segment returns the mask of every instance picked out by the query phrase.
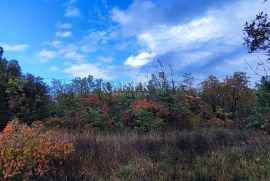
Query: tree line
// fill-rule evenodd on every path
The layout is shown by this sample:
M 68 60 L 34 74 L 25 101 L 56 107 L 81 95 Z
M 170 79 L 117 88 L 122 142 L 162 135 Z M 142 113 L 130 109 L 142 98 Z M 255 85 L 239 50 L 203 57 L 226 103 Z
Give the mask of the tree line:
M 84 78 L 76 78 L 70 83 L 63 83 L 56 80 L 52 81 L 50 86 L 45 83 L 42 79 L 31 74 L 23 74 L 17 60 L 8 60 L 3 57 L 4 49 L 0 46 L 0 129 L 4 128 L 7 122 L 18 117 L 23 123 L 31 123 L 38 120 L 45 122 L 49 126 L 53 126 L 72 128 L 103 129 L 109 130 L 132 129 L 136 129 L 140 131 L 147 131 L 155 129 L 172 128 L 188 128 L 193 126 L 212 125 L 233 125 L 256 126 L 270 132 L 270 80 L 268 75 L 270 55 L 270 24 L 267 14 L 262 12 L 253 20 L 244 24 L 244 44 L 250 53 L 258 52 L 263 54 L 268 58 L 264 61 L 260 61 L 257 65 L 263 67 L 264 71 L 260 81 L 255 88 L 249 87 L 249 79 L 245 72 L 236 72 L 231 76 L 221 80 L 212 75 L 200 83 L 200 86 L 193 86 L 194 79 L 191 74 L 184 74 L 182 84 L 177 86 L 173 77 L 169 78 L 163 68 L 163 65 L 159 62 L 160 69 L 155 73 L 153 73 L 146 87 L 141 84 L 137 85 L 134 92 L 132 85 L 128 86 L 126 90 L 117 90 L 112 93 L 112 86 L 109 82 L 105 84 L 107 91 L 102 91 L 101 87 L 102 81 L 91 76 Z M 170 71 L 172 76 L 173 70 Z M 260 75 L 259 72 L 254 72 Z
M 174 128 L 189 128 L 193 126 L 226 125 L 256 125 L 267 129 L 269 124 L 270 86 L 269 79 L 262 77 L 261 82 L 256 89 L 249 87 L 249 80 L 245 72 L 236 72 L 231 76 L 221 80 L 212 75 L 200 83 L 200 86 L 193 86 L 194 80 L 191 74 L 184 74 L 182 84 L 178 85 L 174 84 L 174 80 L 168 77 L 161 64 L 159 71 L 153 73 L 146 87 L 140 84 L 134 88 L 132 84 L 124 90 L 106 91 L 102 91 L 101 87 L 102 79 L 95 80 L 91 75 L 86 78 L 76 78 L 70 83 L 64 83 L 58 80 L 53 80 L 50 86 L 43 82 L 42 78 L 29 74 L 22 74 L 20 66 L 16 60 L 6 60 L 3 56 L 4 51 L 1 47 L 0 74 L 0 119 L 1 129 L 3 129 L 7 122 L 15 118 L 19 118 L 23 123 L 30 123 L 40 120 L 44 122 L 49 126 L 62 127 L 73 129 L 95 129 L 108 130 L 135 129 L 143 132 L 157 129 Z M 111 90 L 113 86 L 109 83 L 105 83 L 106 90 Z

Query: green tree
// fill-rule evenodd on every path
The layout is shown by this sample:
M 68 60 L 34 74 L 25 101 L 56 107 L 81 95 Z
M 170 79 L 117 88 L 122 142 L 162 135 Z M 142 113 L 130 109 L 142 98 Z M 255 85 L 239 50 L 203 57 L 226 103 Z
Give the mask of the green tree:
M 262 77 L 260 84 L 256 85 L 258 86 L 258 90 L 257 94 L 258 98 L 258 104 L 252 116 L 250 116 L 249 121 L 248 127 L 252 126 L 256 126 L 267 131 L 270 135 L 270 82 L 269 77 Z
M 246 22 L 244 29 L 245 37 L 244 39 L 245 41 L 244 45 L 247 47 L 250 53 L 257 52 L 261 52 L 268 56 L 268 60 L 270 61 L 270 22 L 269 22 L 267 14 L 263 12 L 262 12 L 258 15 L 256 15 L 256 18 L 249 23 L 250 22 Z
M 165 124 L 163 119 L 157 118 L 155 120 L 153 113 L 144 109 L 141 109 L 140 111 L 136 113 L 136 121 L 137 125 L 134 129 L 140 132 L 148 132 L 152 130 L 159 130 L 163 128 L 164 128 Z
M 16 117 L 26 122 L 32 122 L 36 120 L 41 120 L 49 115 L 49 111 L 48 107 L 50 103 L 49 91 L 47 85 L 43 82 L 41 78 L 34 76 L 30 74 L 23 75 L 21 71 L 21 67 L 16 60 L 9 61 L 3 58 L 3 48 L 0 48 L 0 53 L 1 57 L 0 62 L 0 129 L 3 129 L 7 122 Z
M 0 45 L 0 60 L 2 60 L 2 56 L 4 52 L 4 50 Z
M 258 64 L 256 68 L 250 67 L 254 73 L 264 76 L 268 76 L 269 72 L 270 54 L 270 22 L 266 13 L 262 12 L 260 14 L 256 15 L 256 18 L 250 22 L 246 22 L 245 26 L 244 27 L 244 36 L 245 34 L 244 40 L 244 44 L 247 49 L 248 49 L 249 53 L 255 53 L 253 52 L 264 54 L 266 57 L 267 61 L 259 60 Z M 263 69 L 259 69 L 260 66 Z M 267 1 L 268 0 L 265 0 L 264 3 Z

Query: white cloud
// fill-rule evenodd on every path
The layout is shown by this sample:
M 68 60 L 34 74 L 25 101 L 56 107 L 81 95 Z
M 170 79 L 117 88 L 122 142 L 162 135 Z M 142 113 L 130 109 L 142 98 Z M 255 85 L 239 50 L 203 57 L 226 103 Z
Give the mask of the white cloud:
M 50 66 L 50 71 L 58 71 L 58 67 L 54 66 L 52 66 L 51 68 Z
M 45 50 L 43 50 L 39 52 L 38 55 L 40 57 L 46 59 L 52 59 L 56 57 L 57 56 L 55 52 L 53 51 Z
M 154 24 L 155 24 L 159 23 L 160 15 L 164 13 L 165 14 L 167 13 L 163 12 L 162 11 L 163 7 L 157 7 L 155 3 L 148 1 L 134 1 L 129 8 L 125 10 L 121 10 L 117 8 L 113 8 L 111 12 L 111 16 L 112 20 L 116 22 L 120 25 L 122 26 L 122 30 L 124 31 L 120 32 L 125 36 L 126 35 L 133 35 L 138 33 L 141 31 L 146 29 Z
M 132 56 L 134 55 L 129 56 L 125 62 L 125 65 L 128 65 L 134 67 L 139 67 L 144 65 L 152 61 L 155 56 L 155 54 L 147 53 L 148 52 L 143 52 L 139 54 L 136 56 Z
M 178 18 L 166 17 L 166 15 L 171 13 L 164 7 L 160 7 L 161 3 L 155 3 L 147 1 L 135 1 L 127 10 L 121 10 L 114 8 L 112 11 L 112 18 L 120 27 L 119 31 L 123 35 L 122 38 L 134 38 L 137 42 L 139 53 L 136 55 L 131 55 L 125 60 L 124 64 L 133 67 L 140 67 L 143 72 L 143 66 L 153 61 L 154 58 L 161 58 L 175 65 L 175 71 L 186 71 L 185 68 L 193 66 L 199 67 L 208 64 L 213 65 L 209 71 L 215 71 L 214 68 L 229 60 L 224 59 L 225 56 L 232 58 L 237 55 L 236 50 L 243 51 L 242 47 L 243 39 L 243 26 L 245 22 L 251 20 L 262 10 L 269 13 L 269 8 L 259 0 L 239 0 L 234 2 L 223 4 L 223 5 L 205 9 L 203 13 L 194 17 L 190 16 L 183 21 L 174 20 Z M 168 0 L 168 3 L 175 4 L 181 4 L 181 2 L 176 0 Z M 183 13 L 175 11 L 173 16 L 185 16 Z M 217 74 L 222 74 L 222 71 L 218 71 Z M 241 66 L 237 67 L 241 70 Z M 143 18 L 140 16 L 143 14 Z
M 45 59 L 62 58 L 70 60 L 83 61 L 85 61 L 85 54 L 80 52 L 79 49 L 79 47 L 73 44 L 62 45 L 62 42 L 58 41 L 54 41 L 52 42 L 48 42 L 42 43 L 48 45 L 49 45 L 58 49 L 54 51 L 46 50 L 40 50 L 42 51 L 38 52 L 38 56 Z M 41 60 L 44 62 L 45 62 L 45 60 Z
M 109 57 L 99 56 L 98 59 L 99 60 L 102 62 L 106 63 L 110 63 L 115 59 L 113 57 Z
M 61 48 L 62 46 L 62 42 L 60 41 L 47 41 L 45 42 L 44 42 L 40 45 L 48 45 L 55 48 Z
M 72 6 L 68 6 L 66 9 L 65 16 L 68 17 L 76 17 L 81 15 L 81 11 L 76 7 Z
M 162 54 L 178 49 L 179 50 L 187 49 L 191 49 L 200 43 L 204 43 L 213 40 L 211 39 L 219 38 L 223 36 L 222 30 L 224 25 L 220 24 L 216 24 L 213 16 L 205 16 L 207 17 L 200 18 L 185 24 L 175 26 L 171 26 L 163 25 L 156 26 L 138 35 L 137 37 L 140 44 L 148 49 L 152 52 Z
M 68 29 L 72 28 L 73 25 L 70 23 L 65 23 L 61 24 L 58 24 L 58 28 L 63 29 Z
M 84 61 L 85 59 L 85 58 L 84 54 L 79 52 L 79 47 L 73 44 L 69 44 L 64 46 L 62 47 L 64 48 L 59 49 L 58 54 L 58 56 L 63 57 L 67 59 L 70 59 L 80 61 Z
M 88 53 L 93 52 L 96 50 L 96 47 L 91 45 L 85 44 L 84 43 L 81 47 L 81 51 L 84 53 Z
M 87 35 L 83 37 L 82 41 L 83 43 L 87 43 L 87 42 L 95 45 L 102 44 L 107 44 L 109 39 L 109 35 L 107 34 L 110 34 L 106 31 L 102 30 L 103 31 L 93 31 L 91 32 Z
M 84 61 L 85 59 L 83 55 L 78 53 L 79 52 L 73 51 L 69 52 L 68 52 L 62 55 L 66 58 L 69 59 L 71 59 L 80 61 Z
M 62 42 L 60 41 L 52 41 L 51 43 L 50 41 L 50 46 L 54 47 L 55 48 L 60 48 L 62 46 Z
M 123 25 L 127 24 L 130 20 L 128 16 L 126 16 L 126 14 L 122 11 L 116 8 L 113 8 L 111 14 L 112 12 L 112 19 L 117 22 L 121 24 L 122 25 Z
M 4 49 L 4 51 L 10 52 L 25 51 L 29 46 L 26 44 L 14 44 L 16 45 L 12 44 L 14 45 L 10 44 L 4 44 L 0 43 L 0 47 L 1 45 Z
M 57 31 L 56 33 L 56 37 L 63 38 L 67 38 L 72 36 L 72 33 L 69 31 Z
M 80 78 L 87 77 L 89 75 L 91 75 L 95 77 L 96 78 L 103 78 L 108 80 L 109 78 L 104 70 L 97 66 L 99 65 L 91 64 L 76 64 L 71 66 L 64 71 L 65 73 L 70 74 L 75 77 L 82 77 Z
M 103 31 L 93 31 L 86 35 L 82 37 L 82 38 L 78 44 L 76 45 L 80 47 L 80 51 L 81 51 L 84 53 L 88 53 L 96 51 L 102 49 L 106 48 L 107 45 L 108 47 L 108 43 L 110 39 L 109 34 L 107 31 L 101 30 Z

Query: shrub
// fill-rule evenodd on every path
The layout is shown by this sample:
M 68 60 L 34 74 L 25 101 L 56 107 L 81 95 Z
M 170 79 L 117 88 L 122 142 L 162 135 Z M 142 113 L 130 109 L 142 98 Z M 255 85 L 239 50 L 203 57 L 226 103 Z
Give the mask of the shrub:
M 76 118 L 80 116 L 79 115 L 77 115 L 73 117 L 72 116 L 56 117 L 51 117 L 47 118 L 44 125 L 47 127 L 45 128 L 54 128 L 52 129 L 58 128 L 62 128 L 73 129 L 77 128 L 81 126 L 78 122 L 79 118 Z
M 155 116 L 156 117 L 163 117 L 168 115 L 169 113 L 168 109 L 164 104 L 156 102 L 144 100 L 138 100 L 134 102 L 132 106 L 132 111 L 135 113 L 139 112 L 142 109 L 144 109 L 152 112 Z
M 92 125 L 93 127 L 102 128 L 104 127 L 104 123 L 103 120 L 104 122 L 107 118 L 107 115 L 103 113 L 102 112 L 100 108 L 94 108 L 96 109 L 89 107 L 87 108 L 81 112 L 81 120 L 83 124 L 87 124 L 87 123 Z
M 52 131 L 44 131 L 42 123 L 33 124 L 32 127 L 23 124 L 19 124 L 19 120 L 13 122 L 9 122 L 5 128 L 0 138 L 0 160 L 1 176 L 6 180 L 35 179 L 51 173 L 60 169 L 63 167 L 65 160 L 71 156 L 72 156 L 75 151 L 73 145 L 68 143 L 64 143 L 53 139 L 54 137 Z
M 160 118 L 156 118 L 155 120 L 153 113 L 146 110 L 145 109 L 141 109 L 141 110 L 137 112 L 136 116 L 136 120 L 137 126 L 135 128 L 137 131 L 142 132 L 148 132 L 152 130 L 161 129 L 165 126 L 164 121 L 164 120 Z
M 81 98 L 81 106 L 84 107 L 101 107 L 101 102 L 96 94 L 91 95 L 89 94 L 85 96 L 86 97 Z
M 258 104 L 253 113 L 249 118 L 248 121 L 247 127 L 255 126 L 260 128 L 266 131 L 270 134 L 270 81 L 268 77 L 262 77 L 261 82 L 258 86 L 258 92 L 257 96 L 258 98 L 257 102 Z

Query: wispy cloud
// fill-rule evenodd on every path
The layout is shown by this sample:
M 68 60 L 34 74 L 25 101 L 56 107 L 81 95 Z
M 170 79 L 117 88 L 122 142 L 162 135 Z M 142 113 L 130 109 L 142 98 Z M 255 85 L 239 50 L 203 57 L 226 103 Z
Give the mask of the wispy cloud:
M 52 68 L 51 66 L 49 70 L 52 71 L 58 71 L 58 67 L 56 66 L 52 66 Z
M 67 7 L 65 14 L 66 17 L 76 17 L 81 15 L 81 11 L 76 7 Z
M 64 71 L 65 73 L 70 74 L 74 77 L 82 77 L 80 78 L 87 77 L 89 75 L 91 75 L 95 77 L 96 78 L 102 78 L 107 79 L 107 80 L 111 78 L 106 74 L 106 71 L 102 69 L 97 65 L 87 63 L 89 64 L 76 64 L 71 66 Z
M 4 49 L 4 51 L 11 52 L 25 51 L 29 46 L 28 44 L 10 44 L 0 43 L 0 47 L 1 45 Z
M 73 51 L 69 52 L 68 52 L 62 55 L 66 58 L 69 59 L 71 59 L 80 61 L 84 61 L 85 59 L 83 55 L 78 53 L 79 52 Z
M 42 62 L 46 62 L 46 60 L 51 59 L 59 58 L 63 58 L 65 59 L 78 61 L 80 62 L 85 61 L 85 56 L 82 52 L 81 54 L 78 50 L 80 49 L 78 47 L 72 44 L 68 44 L 68 45 L 57 47 L 57 49 L 52 51 L 50 50 L 42 50 L 37 54 L 38 56 L 39 57 L 43 59 Z M 53 42 L 49 42 L 50 45 L 54 45 L 54 43 Z M 55 43 L 55 44 L 59 45 L 56 43 Z
M 67 38 L 72 36 L 72 33 L 69 31 L 57 31 L 55 35 L 57 36 L 55 37 L 63 38 Z
M 109 56 L 110 57 L 100 56 L 99 55 L 98 60 L 104 63 L 112 63 L 114 60 L 114 58 Z
M 61 48 L 62 46 L 62 42 L 60 41 L 47 41 L 45 42 L 44 42 L 40 45 L 48 45 L 55 48 Z
M 52 59 L 56 57 L 56 55 L 57 57 L 56 52 L 47 50 L 43 50 L 39 52 L 38 55 L 40 58 L 47 59 Z
M 61 24 L 58 24 L 57 27 L 61 29 L 68 29 L 72 28 L 73 25 L 70 23 L 65 23 Z
M 71 0 L 67 3 L 66 7 L 65 16 L 68 17 L 76 17 L 81 16 L 81 12 L 80 9 L 75 6 L 75 3 L 79 0 Z

